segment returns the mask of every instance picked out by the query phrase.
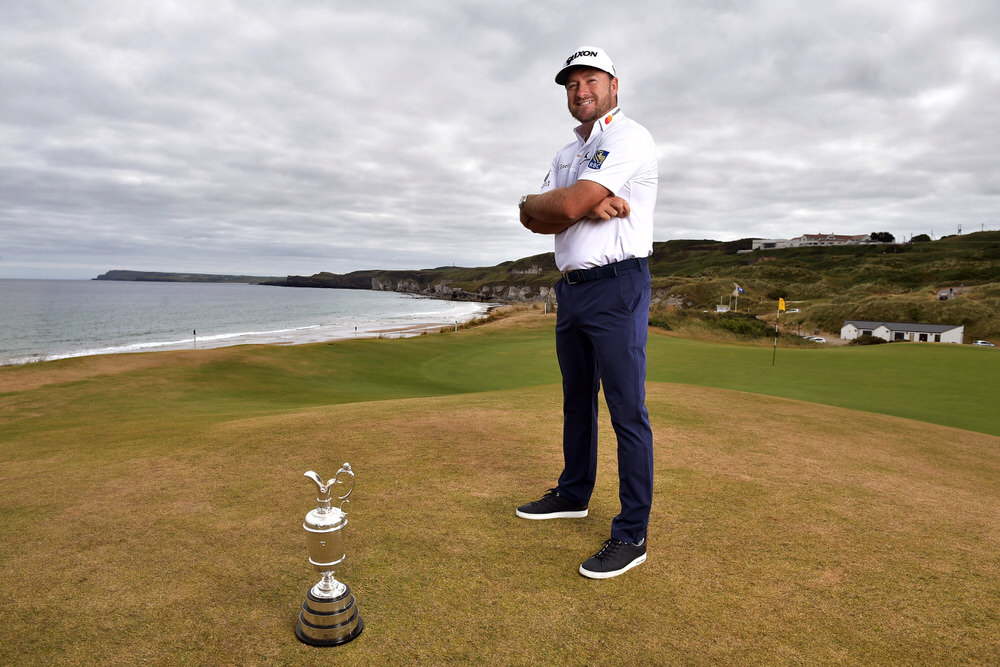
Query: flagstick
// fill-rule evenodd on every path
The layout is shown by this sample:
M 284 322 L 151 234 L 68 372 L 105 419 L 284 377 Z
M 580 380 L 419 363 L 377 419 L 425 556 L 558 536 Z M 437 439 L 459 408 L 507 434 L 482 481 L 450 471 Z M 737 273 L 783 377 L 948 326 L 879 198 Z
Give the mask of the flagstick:
M 780 307 L 776 314 L 775 332 L 773 349 L 772 358 L 772 366 L 776 365 L 775 364 L 776 351 L 778 332 L 778 323 L 780 320 Z

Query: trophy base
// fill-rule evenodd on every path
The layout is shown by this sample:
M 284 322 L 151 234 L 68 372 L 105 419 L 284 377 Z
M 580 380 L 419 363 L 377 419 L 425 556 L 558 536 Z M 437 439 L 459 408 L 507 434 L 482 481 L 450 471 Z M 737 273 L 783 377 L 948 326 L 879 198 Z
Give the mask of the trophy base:
M 349 586 L 345 586 L 345 593 L 334 599 L 319 598 L 310 589 L 303 604 L 295 632 L 298 639 L 307 644 L 315 646 L 335 646 L 350 642 L 362 633 L 364 624 Z

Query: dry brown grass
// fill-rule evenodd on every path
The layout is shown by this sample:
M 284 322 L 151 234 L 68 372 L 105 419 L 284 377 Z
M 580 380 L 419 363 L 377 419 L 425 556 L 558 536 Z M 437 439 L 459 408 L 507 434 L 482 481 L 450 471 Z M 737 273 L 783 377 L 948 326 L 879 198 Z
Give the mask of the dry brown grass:
M 755 395 L 665 384 L 650 384 L 648 402 L 656 436 L 656 489 L 648 563 L 617 579 L 597 583 L 577 575 L 577 566 L 606 538 L 617 507 L 614 444 L 604 415 L 598 486 L 586 520 L 533 522 L 516 519 L 513 508 L 548 489 L 560 469 L 558 387 L 320 407 L 258 416 L 195 420 L 178 415 L 116 423 L 83 420 L 71 430 L 47 433 L 42 404 L 36 435 L 0 446 L 0 586 L 0 664 L 358 664 L 997 664 L 1000 659 L 1000 438 L 920 423 Z M 348 510 L 348 562 L 338 576 L 352 586 L 367 626 L 363 635 L 346 646 L 322 649 L 302 645 L 292 633 L 300 603 L 317 576 L 308 566 L 301 520 L 312 504 L 314 486 L 302 474 L 312 468 L 329 478 L 344 460 L 353 464 L 358 482 Z M 100 367 L 112 386 L 117 372 L 162 358 L 121 356 Z M 69 404 L 52 409 L 84 411 L 85 406 Z
M 5 366 L 0 373 L 0 394 L 4 393 L 31 390 L 54 384 L 65 384 L 102 376 L 112 376 L 127 372 L 138 371 L 164 366 L 193 366 L 203 364 L 211 360 L 213 354 L 227 354 L 225 349 L 210 351 L 177 352 L 169 354 L 127 354 L 92 356 L 63 360 L 56 364 L 50 363 L 27 364 L 22 366 Z

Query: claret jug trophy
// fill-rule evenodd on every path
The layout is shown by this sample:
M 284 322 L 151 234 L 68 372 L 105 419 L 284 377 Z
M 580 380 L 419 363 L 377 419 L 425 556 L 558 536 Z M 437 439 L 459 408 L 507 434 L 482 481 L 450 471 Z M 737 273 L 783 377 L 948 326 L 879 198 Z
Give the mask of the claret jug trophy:
M 349 463 L 344 463 L 333 478 L 324 483 L 321 477 L 312 470 L 304 474 L 318 486 L 317 507 L 306 515 L 303 526 L 307 534 L 309 562 L 322 576 L 321 580 L 309 589 L 296 626 L 296 635 L 302 642 L 316 646 L 333 646 L 350 642 L 364 631 L 364 624 L 349 586 L 335 579 L 334 571 L 346 558 L 343 542 L 343 530 L 348 523 L 343 507 L 353 490 L 355 477 Z M 343 493 L 335 493 L 332 489 L 336 487 L 347 487 Z M 337 507 L 332 506 L 334 494 L 341 504 Z

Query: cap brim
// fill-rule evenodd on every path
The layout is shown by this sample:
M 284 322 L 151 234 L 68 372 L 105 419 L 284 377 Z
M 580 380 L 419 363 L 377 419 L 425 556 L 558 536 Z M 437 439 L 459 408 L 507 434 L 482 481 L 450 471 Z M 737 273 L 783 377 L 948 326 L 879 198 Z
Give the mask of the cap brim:
M 608 73 L 612 78 L 616 78 L 617 76 L 614 72 L 610 72 L 605 68 L 592 64 L 581 63 L 567 66 L 558 72 L 555 78 L 555 82 L 559 85 L 565 85 L 567 77 L 573 69 L 587 68 L 594 69 Z

